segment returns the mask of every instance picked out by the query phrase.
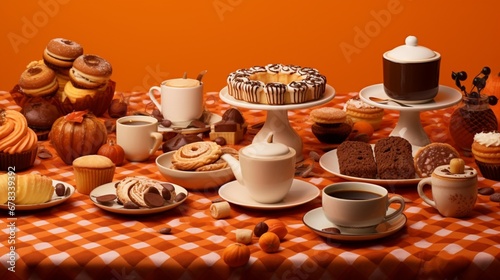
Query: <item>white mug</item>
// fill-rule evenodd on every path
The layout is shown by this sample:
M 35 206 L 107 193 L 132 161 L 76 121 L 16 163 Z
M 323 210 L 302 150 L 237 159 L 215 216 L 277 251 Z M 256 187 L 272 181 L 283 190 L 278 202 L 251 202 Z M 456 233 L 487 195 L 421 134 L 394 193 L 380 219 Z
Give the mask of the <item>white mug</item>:
M 437 210 L 442 216 L 459 218 L 469 216 L 474 209 L 477 198 L 477 172 L 473 167 L 465 166 L 464 173 L 456 174 L 450 173 L 450 165 L 444 165 L 436 168 L 431 176 L 423 179 L 418 184 L 417 189 L 419 196 L 428 204 Z M 427 196 L 424 190 L 427 185 L 431 185 L 432 199 Z
M 199 119 L 202 115 L 204 110 L 203 97 L 203 83 L 195 79 L 185 78 L 177 78 L 163 81 L 160 87 L 156 86 L 151 87 L 149 91 L 149 96 L 152 101 L 160 111 L 165 119 L 167 119 L 171 121 L 173 125 L 182 126 L 186 126 L 193 120 Z M 155 94 L 156 91 L 160 92 L 161 104 L 157 100 Z
M 130 161 L 140 162 L 146 160 L 157 151 L 162 144 L 163 140 L 163 135 L 157 132 L 158 126 L 158 121 L 156 118 L 148 116 L 132 115 L 130 116 L 126 116 L 118 119 L 116 123 L 116 132 L 117 144 L 121 146 L 124 150 L 126 159 Z
M 341 183 L 336 183 L 326 186 L 322 191 L 322 207 L 326 218 L 343 232 L 370 232 L 375 231 L 376 226 L 401 214 L 405 207 L 405 201 L 401 196 L 395 195 L 390 198 L 388 196 L 388 191 L 384 188 L 374 184 L 359 182 L 343 182 Z M 389 205 L 393 203 L 399 204 L 399 208 L 392 213 L 388 214 Z

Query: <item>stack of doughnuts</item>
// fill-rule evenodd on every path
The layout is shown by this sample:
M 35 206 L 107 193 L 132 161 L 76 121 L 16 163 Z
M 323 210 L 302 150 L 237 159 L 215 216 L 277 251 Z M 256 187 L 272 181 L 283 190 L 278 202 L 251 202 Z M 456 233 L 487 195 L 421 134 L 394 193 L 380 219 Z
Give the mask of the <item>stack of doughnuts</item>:
M 11 94 L 16 103 L 22 107 L 29 102 L 40 102 L 42 97 L 46 101 L 56 106 L 61 115 L 65 115 L 74 111 L 87 110 L 91 111 L 94 115 L 99 116 L 106 112 L 109 107 L 114 94 L 115 82 L 110 79 L 112 68 L 110 63 L 97 55 L 83 54 L 83 48 L 77 43 L 67 39 L 57 38 L 49 41 L 43 53 L 42 60 L 32 62 L 28 64 L 27 68 L 22 74 L 18 84 L 11 90 Z

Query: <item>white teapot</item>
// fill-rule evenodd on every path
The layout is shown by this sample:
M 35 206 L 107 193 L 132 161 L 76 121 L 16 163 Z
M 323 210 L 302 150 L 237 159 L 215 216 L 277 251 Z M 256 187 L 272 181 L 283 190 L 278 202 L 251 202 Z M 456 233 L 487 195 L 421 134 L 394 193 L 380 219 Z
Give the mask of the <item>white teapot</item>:
M 229 154 L 223 154 L 222 157 L 230 166 L 239 184 L 247 188 L 252 199 L 260 203 L 277 203 L 284 199 L 288 193 L 292 185 L 295 172 L 295 160 L 296 150 L 281 143 L 272 143 L 272 137 L 273 135 L 271 131 L 266 137 L 267 141 L 254 143 L 239 150 L 239 161 Z

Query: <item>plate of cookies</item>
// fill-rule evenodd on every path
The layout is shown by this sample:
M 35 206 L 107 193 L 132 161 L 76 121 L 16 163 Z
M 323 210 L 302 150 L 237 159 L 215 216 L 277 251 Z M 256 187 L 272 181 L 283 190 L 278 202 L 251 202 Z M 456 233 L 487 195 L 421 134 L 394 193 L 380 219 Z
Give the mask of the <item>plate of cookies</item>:
M 199 141 L 187 144 L 174 151 L 167 152 L 161 155 L 156 158 L 156 164 L 159 171 L 167 181 L 181 185 L 190 190 L 196 190 L 196 191 L 213 189 L 221 186 L 235 179 L 233 172 L 226 162 L 220 156 L 225 153 L 229 153 L 237 158 L 239 152 L 235 149 L 227 146 L 221 146 L 211 141 Z
M 187 198 L 188 194 L 187 190 L 180 186 L 169 182 L 163 182 L 141 177 L 127 177 L 122 180 L 105 184 L 94 189 L 89 196 L 91 200 L 97 207 L 110 212 L 122 214 L 138 215 L 151 214 L 157 213 L 169 210 L 178 206 L 184 202 Z
M 358 141 L 345 141 L 339 145 L 336 149 L 326 153 L 321 157 L 319 162 L 321 167 L 327 171 L 345 180 L 365 182 L 388 186 L 406 185 L 417 184 L 422 178 L 418 174 L 415 165 L 414 157 L 421 147 L 412 145 L 405 139 L 397 136 L 391 136 L 379 140 L 374 144 Z
M 61 181 L 53 180 L 45 175 L 35 174 L 11 175 L 6 173 L 0 176 L 0 209 L 9 210 L 17 210 L 24 211 L 46 209 L 61 204 L 70 198 L 76 190 L 72 185 Z M 8 182 L 15 182 L 15 195 L 10 195 L 10 187 L 12 187 Z M 33 187 L 37 187 L 37 192 L 32 192 Z M 11 179 L 15 176 L 15 180 Z

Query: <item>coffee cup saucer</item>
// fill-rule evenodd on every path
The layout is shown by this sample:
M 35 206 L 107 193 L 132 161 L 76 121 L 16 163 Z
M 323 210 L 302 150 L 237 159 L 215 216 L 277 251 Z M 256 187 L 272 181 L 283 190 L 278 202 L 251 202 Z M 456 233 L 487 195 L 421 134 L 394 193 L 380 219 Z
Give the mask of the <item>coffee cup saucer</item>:
M 390 235 L 398 231 L 405 226 L 407 219 L 405 215 L 401 214 L 389 220 L 384 221 L 375 227 L 374 230 L 357 231 L 341 232 L 343 230 L 328 220 L 324 214 L 322 207 L 318 207 L 306 213 L 303 217 L 303 223 L 308 227 L 319 235 L 331 239 L 341 241 L 364 241 L 382 238 Z M 333 228 L 331 227 L 340 229 L 340 233 L 335 233 L 324 229 Z M 389 208 L 386 214 L 390 214 L 396 210 Z
M 165 127 L 160 124 L 158 126 L 158 132 L 176 132 L 184 134 L 196 134 L 205 132 L 210 130 L 211 125 L 222 120 L 222 116 L 206 111 L 203 117 L 201 118 L 205 125 L 204 127 L 190 127 L 191 121 L 173 123 L 171 127 Z
M 262 210 L 277 210 L 289 208 L 301 205 L 311 201 L 319 196 L 320 192 L 318 188 L 312 184 L 298 179 L 294 179 L 290 190 L 285 198 L 281 202 L 269 204 L 257 202 L 251 198 L 247 189 L 235 180 L 227 183 L 220 187 L 218 192 L 220 197 L 230 203 L 248 208 Z

